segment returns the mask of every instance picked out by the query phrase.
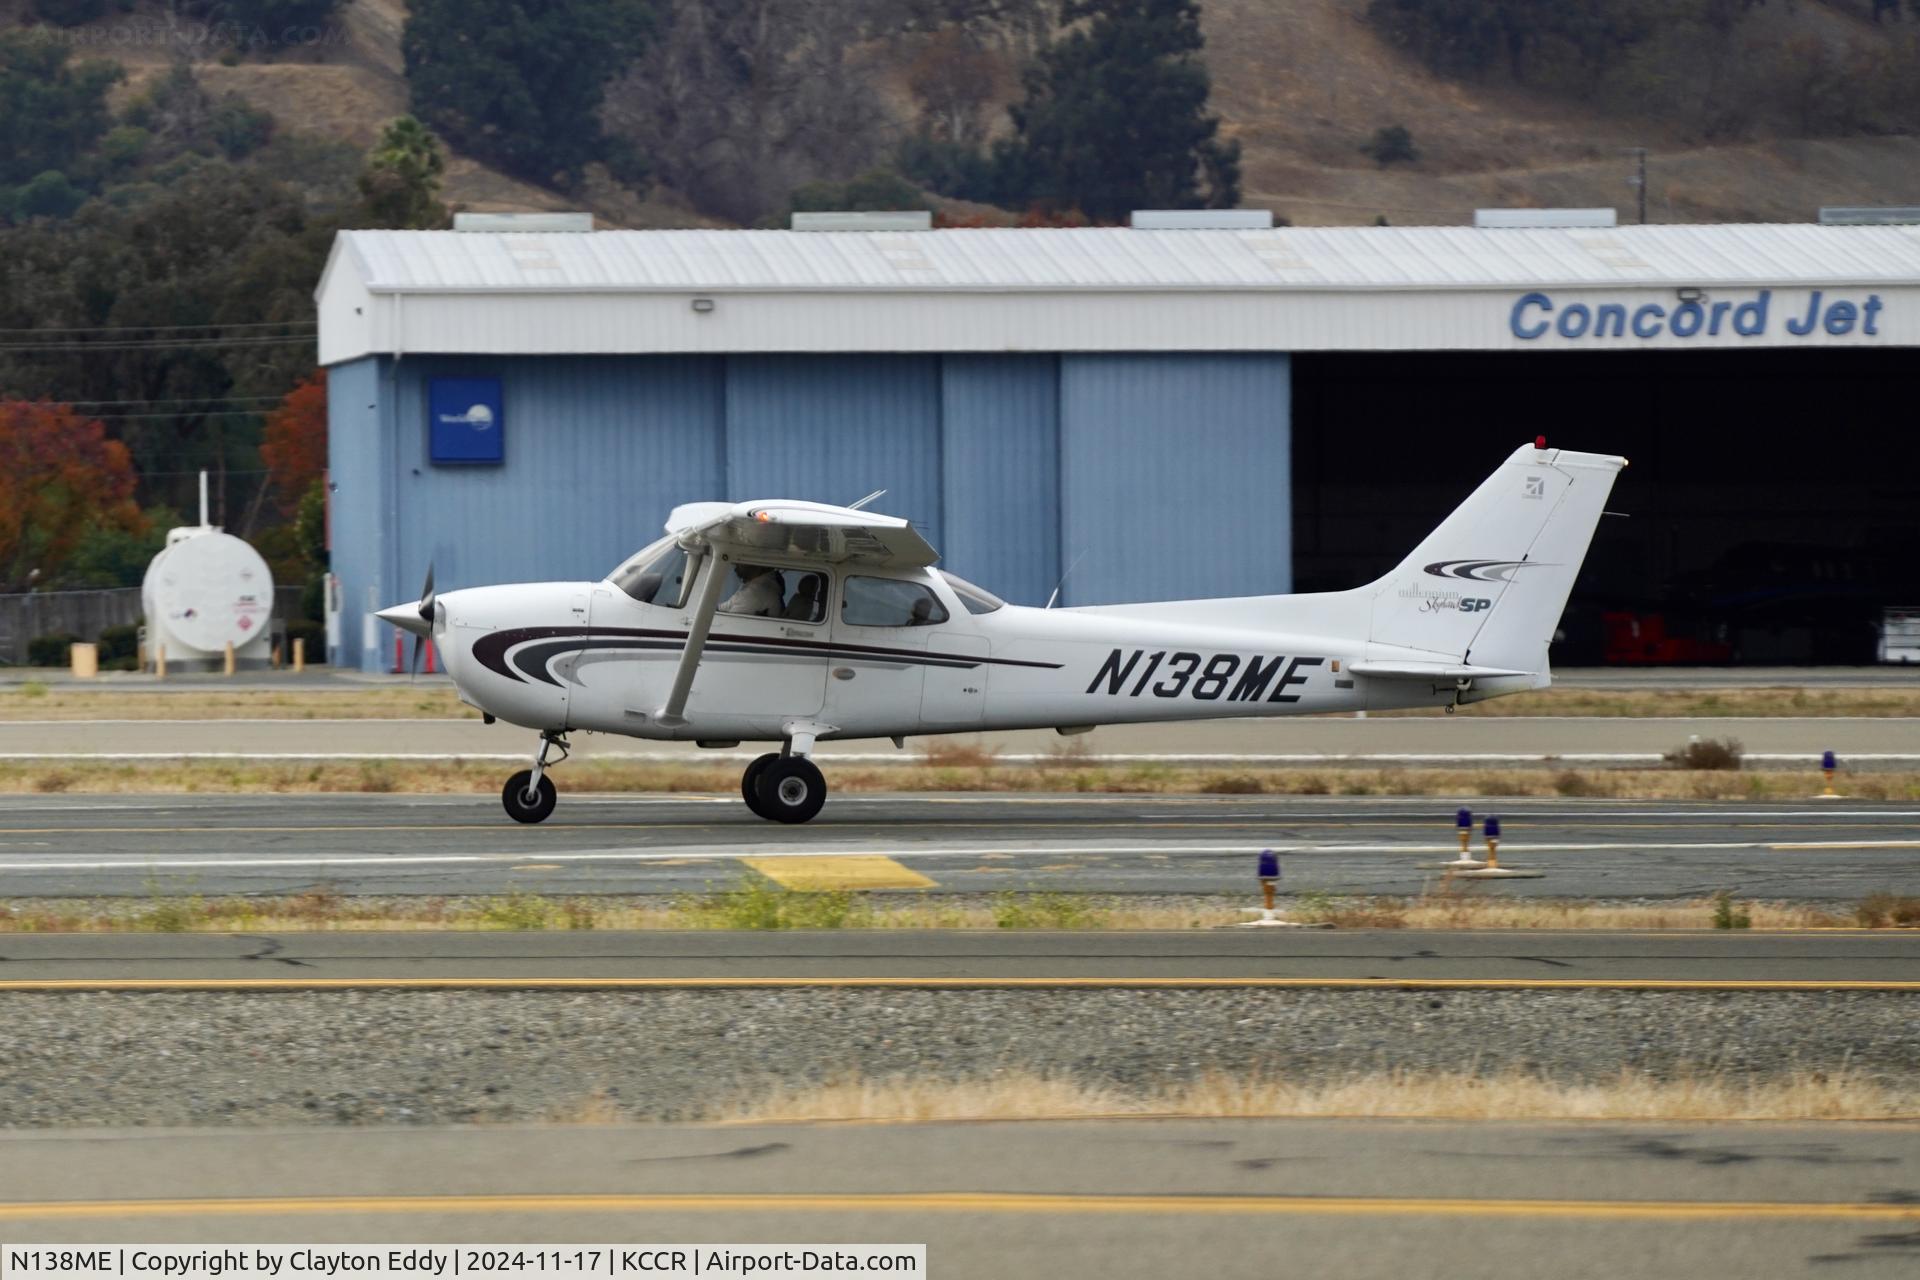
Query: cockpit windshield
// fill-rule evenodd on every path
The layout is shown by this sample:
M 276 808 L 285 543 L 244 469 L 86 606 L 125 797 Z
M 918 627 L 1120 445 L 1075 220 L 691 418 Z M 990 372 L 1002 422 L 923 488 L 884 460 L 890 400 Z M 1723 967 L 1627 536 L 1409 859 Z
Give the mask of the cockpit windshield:
M 1006 602 L 990 592 L 945 570 L 938 570 L 941 576 L 953 590 L 969 613 L 979 615 L 993 612 L 1003 607 Z
M 611 582 L 638 602 L 677 609 L 684 604 L 687 591 L 688 555 L 670 536 L 653 544 L 638 553 L 611 575 Z

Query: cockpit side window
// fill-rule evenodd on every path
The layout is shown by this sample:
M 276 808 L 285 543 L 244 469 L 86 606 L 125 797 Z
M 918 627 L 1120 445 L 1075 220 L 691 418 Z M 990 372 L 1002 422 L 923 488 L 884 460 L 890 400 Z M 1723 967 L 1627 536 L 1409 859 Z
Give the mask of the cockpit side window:
M 866 577 L 849 577 L 845 582 L 841 619 L 851 625 L 878 627 L 900 627 L 934 625 L 948 621 L 949 615 L 945 607 L 928 587 L 922 584 L 903 580 Z
M 954 592 L 969 614 L 980 615 L 991 613 L 1003 607 L 1006 602 L 990 592 L 945 570 L 939 570 L 940 575 Z
M 730 570 L 728 580 L 722 585 L 718 613 L 775 618 L 815 625 L 824 620 L 828 580 L 824 574 L 804 569 L 736 562 Z
M 677 609 L 684 604 L 689 584 L 687 580 L 688 555 L 673 539 L 665 539 L 639 552 L 611 575 L 613 583 L 637 602 Z

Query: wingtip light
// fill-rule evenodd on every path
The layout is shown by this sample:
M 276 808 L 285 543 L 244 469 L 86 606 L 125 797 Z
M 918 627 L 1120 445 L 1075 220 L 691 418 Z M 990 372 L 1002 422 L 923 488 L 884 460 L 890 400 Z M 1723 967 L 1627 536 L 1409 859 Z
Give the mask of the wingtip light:
M 1547 448 L 1547 441 L 1545 435 L 1537 435 L 1533 446 L 1538 450 L 1543 451 Z

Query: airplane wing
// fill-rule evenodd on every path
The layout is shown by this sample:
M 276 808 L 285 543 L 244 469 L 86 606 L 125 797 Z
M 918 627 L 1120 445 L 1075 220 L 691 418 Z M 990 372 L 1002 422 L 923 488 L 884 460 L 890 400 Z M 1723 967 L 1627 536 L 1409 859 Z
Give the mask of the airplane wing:
M 678 535 L 683 543 L 703 541 L 742 552 L 760 551 L 794 555 L 827 563 L 847 563 L 874 567 L 913 568 L 931 566 L 939 555 L 907 520 L 861 510 L 783 499 L 732 504 L 712 502 L 687 504 L 674 508 L 666 524 L 667 533 Z

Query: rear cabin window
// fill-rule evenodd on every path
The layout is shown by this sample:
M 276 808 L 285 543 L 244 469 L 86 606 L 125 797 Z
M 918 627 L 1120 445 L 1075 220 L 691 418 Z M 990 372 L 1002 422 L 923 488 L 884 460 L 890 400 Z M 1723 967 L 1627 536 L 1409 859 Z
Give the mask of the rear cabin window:
M 841 619 L 851 625 L 875 627 L 902 627 L 932 625 L 947 622 L 949 614 L 934 593 L 923 584 L 901 580 L 864 577 L 851 577 L 846 580 Z

